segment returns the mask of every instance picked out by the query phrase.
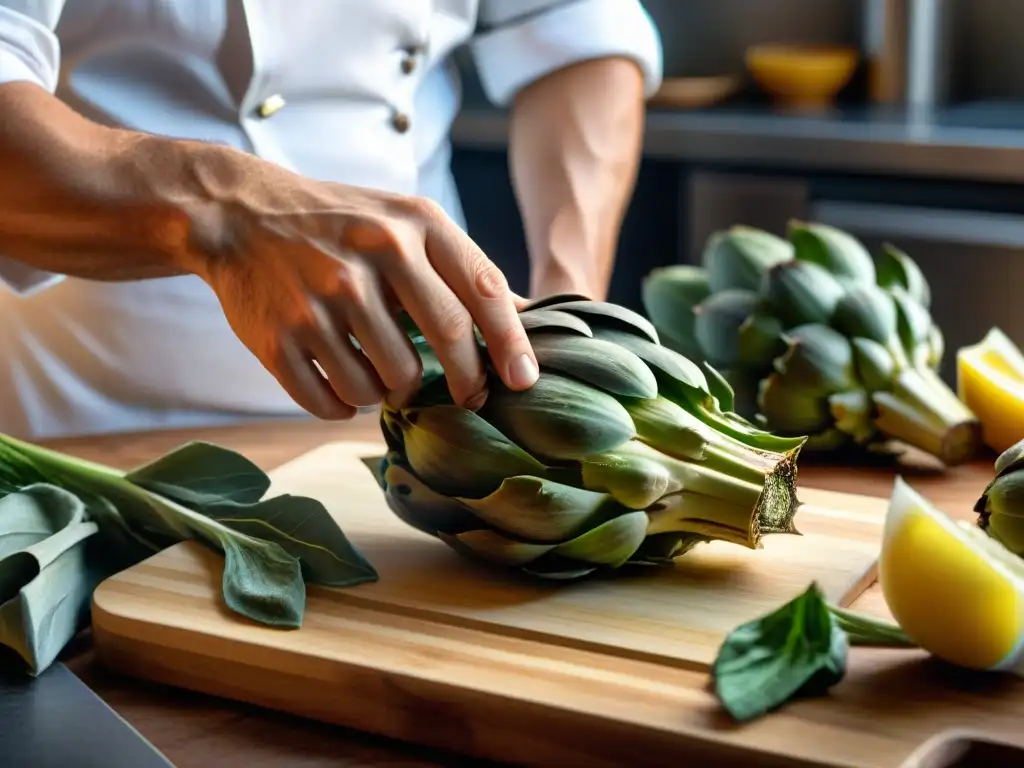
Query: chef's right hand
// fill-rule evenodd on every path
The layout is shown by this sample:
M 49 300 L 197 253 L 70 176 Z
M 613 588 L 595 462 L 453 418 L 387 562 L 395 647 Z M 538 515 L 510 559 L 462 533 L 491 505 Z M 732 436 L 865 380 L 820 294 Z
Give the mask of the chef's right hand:
M 482 405 L 487 395 L 484 363 L 473 330 L 478 325 L 494 368 L 507 388 L 528 389 L 537 379 L 537 362 L 517 313 L 524 300 L 512 293 L 503 274 L 441 207 L 423 198 L 401 196 L 370 189 L 311 180 L 233 151 L 210 164 L 197 163 L 194 174 L 207 204 L 192 207 L 189 229 L 200 237 L 193 270 L 212 287 L 234 332 L 302 408 L 323 419 L 345 419 L 387 397 L 389 403 L 402 406 L 415 391 L 421 376 L 420 359 L 395 317 L 403 308 L 419 326 L 443 367 L 454 402 L 473 409 Z

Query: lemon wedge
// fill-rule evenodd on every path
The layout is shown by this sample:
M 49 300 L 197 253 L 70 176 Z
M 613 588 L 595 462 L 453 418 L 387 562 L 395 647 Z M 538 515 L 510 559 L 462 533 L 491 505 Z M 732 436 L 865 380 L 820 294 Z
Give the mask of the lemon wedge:
M 1011 671 L 1024 676 L 1024 562 L 970 523 L 952 520 L 901 479 L 897 478 L 888 510 L 879 562 L 879 581 L 889 610 L 906 635 L 924 650 L 948 662 L 972 669 Z
M 958 396 L 982 423 L 984 442 L 995 451 L 1002 452 L 1024 438 L 1024 356 L 1016 345 L 998 328 L 992 328 L 981 341 L 974 345 L 961 348 L 957 354 L 957 382 Z

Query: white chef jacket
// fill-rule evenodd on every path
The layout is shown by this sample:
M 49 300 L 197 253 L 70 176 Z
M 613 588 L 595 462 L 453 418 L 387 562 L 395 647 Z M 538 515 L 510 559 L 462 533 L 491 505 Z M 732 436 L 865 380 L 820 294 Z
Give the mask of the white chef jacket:
M 450 53 L 467 42 L 488 98 L 506 106 L 519 88 L 569 63 L 607 55 L 629 55 L 642 67 L 648 96 L 661 84 L 661 45 L 652 21 L 638 0 L 0 0 L 0 83 L 30 80 L 96 121 L 160 135 L 225 143 L 310 177 L 434 198 L 461 226 L 465 224 L 450 169 L 449 128 L 460 106 L 460 82 Z M 33 270 L 0 256 L 0 310 L 0 432 L 31 438 L 218 424 L 248 418 L 304 414 L 233 334 L 211 289 L 194 276 L 123 283 L 92 282 Z

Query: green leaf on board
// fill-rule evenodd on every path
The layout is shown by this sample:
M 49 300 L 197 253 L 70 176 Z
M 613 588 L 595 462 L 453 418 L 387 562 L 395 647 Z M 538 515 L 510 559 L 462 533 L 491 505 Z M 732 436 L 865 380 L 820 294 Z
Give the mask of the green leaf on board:
M 154 461 L 136 468 L 125 475 L 126 480 L 160 494 L 176 500 L 183 505 L 191 507 L 227 500 L 245 504 L 258 502 L 270 488 L 270 479 L 258 466 L 234 451 L 202 441 L 187 443 Z
M 795 696 L 821 694 L 844 678 L 848 648 L 847 638 L 838 625 L 817 585 L 813 583 L 805 592 L 771 613 L 741 625 L 726 637 L 713 666 L 715 693 L 727 711 L 738 721 L 748 721 L 767 713 Z

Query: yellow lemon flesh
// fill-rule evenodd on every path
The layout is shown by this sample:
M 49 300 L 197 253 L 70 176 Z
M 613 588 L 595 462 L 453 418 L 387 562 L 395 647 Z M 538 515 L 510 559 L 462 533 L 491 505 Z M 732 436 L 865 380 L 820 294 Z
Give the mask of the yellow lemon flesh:
M 1024 357 L 1017 346 L 998 328 L 992 328 L 978 344 L 962 348 L 957 352 L 957 384 L 958 396 L 970 410 L 974 412 L 982 424 L 984 442 L 996 452 L 1002 452 L 1024 438 Z
M 935 656 L 966 668 L 1013 671 L 1024 675 L 1024 563 L 974 525 L 949 518 L 898 478 L 895 485 L 887 516 L 879 565 L 879 579 L 885 600 L 896 622 L 915 643 Z

